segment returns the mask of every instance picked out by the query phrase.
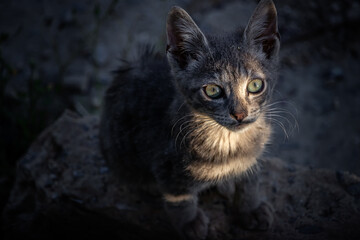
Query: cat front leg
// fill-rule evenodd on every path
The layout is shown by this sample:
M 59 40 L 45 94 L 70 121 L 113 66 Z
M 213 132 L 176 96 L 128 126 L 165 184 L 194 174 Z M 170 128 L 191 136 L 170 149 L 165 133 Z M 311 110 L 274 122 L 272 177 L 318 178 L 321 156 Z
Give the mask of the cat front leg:
M 196 194 L 179 194 L 175 195 L 173 194 L 165 193 L 164 196 L 165 205 L 165 209 L 171 220 L 173 225 L 180 234 L 184 239 L 192 239 L 190 240 L 204 239 L 207 237 L 209 220 L 205 214 L 197 205 L 198 200 Z
M 273 209 L 270 203 L 269 203 L 263 198 L 259 192 L 259 185 L 258 176 L 253 176 L 235 182 L 234 205 L 238 213 L 238 217 L 243 227 L 249 230 L 258 230 L 262 231 L 266 230 L 270 228 L 273 221 Z
M 234 201 L 235 189 L 235 180 L 233 179 L 225 181 L 221 182 L 220 181 L 217 185 L 217 190 L 220 195 L 225 198 L 232 203 Z

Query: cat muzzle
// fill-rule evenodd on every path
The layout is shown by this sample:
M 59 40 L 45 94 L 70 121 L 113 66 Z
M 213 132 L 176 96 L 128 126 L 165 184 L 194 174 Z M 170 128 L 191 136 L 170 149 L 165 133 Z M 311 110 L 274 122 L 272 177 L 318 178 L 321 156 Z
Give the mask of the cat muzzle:
M 238 123 L 239 121 L 239 123 L 243 121 L 243 119 L 247 117 L 247 113 L 244 111 L 242 112 L 236 113 L 232 113 L 230 114 L 232 118 L 234 118 Z

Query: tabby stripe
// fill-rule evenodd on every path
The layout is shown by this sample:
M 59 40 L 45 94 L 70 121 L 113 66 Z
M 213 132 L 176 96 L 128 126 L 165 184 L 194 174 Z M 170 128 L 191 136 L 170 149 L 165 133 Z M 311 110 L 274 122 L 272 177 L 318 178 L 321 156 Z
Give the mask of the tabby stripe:
M 190 194 L 176 195 L 168 194 L 164 194 L 164 198 L 167 202 L 171 202 L 173 203 L 178 202 L 187 201 L 193 198 L 194 197 Z

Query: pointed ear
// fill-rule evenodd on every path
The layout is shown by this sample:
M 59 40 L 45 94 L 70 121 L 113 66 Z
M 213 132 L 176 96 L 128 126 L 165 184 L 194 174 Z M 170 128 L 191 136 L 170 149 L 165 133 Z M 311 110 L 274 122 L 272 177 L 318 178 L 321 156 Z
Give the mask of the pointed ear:
M 206 38 L 199 28 L 185 10 L 179 7 L 173 7 L 170 11 L 168 15 L 166 28 L 167 32 L 167 46 L 166 50 L 168 59 L 172 67 L 180 67 L 180 69 L 185 69 L 192 61 L 197 61 L 203 57 L 208 50 L 208 44 Z
M 280 47 L 280 35 L 278 31 L 277 20 L 277 14 L 275 6 L 272 0 L 261 0 L 258 5 L 254 11 L 244 32 L 244 36 L 245 42 L 248 46 L 256 48 L 262 51 L 267 56 L 265 57 L 269 59 L 277 55 Z

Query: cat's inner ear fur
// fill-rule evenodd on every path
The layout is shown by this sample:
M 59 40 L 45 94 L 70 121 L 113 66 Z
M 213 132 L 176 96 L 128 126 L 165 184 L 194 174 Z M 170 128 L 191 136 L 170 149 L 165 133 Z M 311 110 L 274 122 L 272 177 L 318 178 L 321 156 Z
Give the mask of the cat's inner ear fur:
M 205 54 L 208 49 L 208 43 L 206 38 L 199 28 L 185 10 L 179 7 L 173 7 L 168 14 L 166 30 L 167 30 L 167 45 L 166 52 L 171 65 L 174 67 L 176 65 L 182 69 L 189 65 L 193 61 L 197 61 L 201 59 Z
M 254 11 L 244 32 L 245 43 L 252 47 L 260 49 L 267 56 L 265 57 L 269 59 L 277 55 L 280 47 L 280 35 L 278 31 L 277 18 L 277 14 L 275 6 L 272 0 L 262 0 L 258 5 Z

